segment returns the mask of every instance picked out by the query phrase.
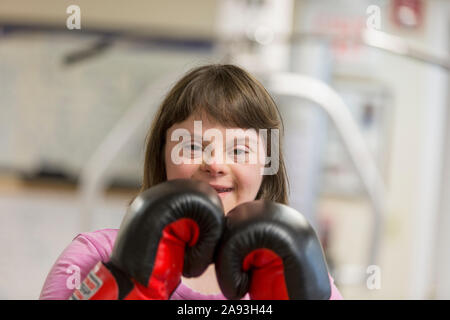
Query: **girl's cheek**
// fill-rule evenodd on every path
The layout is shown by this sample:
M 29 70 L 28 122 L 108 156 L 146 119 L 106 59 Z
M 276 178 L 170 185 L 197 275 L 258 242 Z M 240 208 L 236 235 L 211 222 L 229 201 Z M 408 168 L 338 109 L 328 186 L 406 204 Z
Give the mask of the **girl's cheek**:
M 176 164 L 171 160 L 171 156 L 167 149 L 165 152 L 165 163 L 167 176 L 167 180 L 178 179 L 187 178 L 191 178 L 193 174 L 198 166 L 199 165 L 181 164 Z
M 191 165 L 186 165 L 180 164 L 182 165 L 168 164 L 168 166 L 166 162 L 167 174 L 167 179 L 169 180 L 174 179 L 191 178 L 196 169 L 195 166 Z
M 260 170 L 261 166 L 254 165 L 252 166 L 241 166 L 234 168 L 235 176 L 238 182 L 238 189 L 239 197 L 243 198 L 247 201 L 253 200 L 257 193 L 261 184 L 262 180 L 262 175 L 260 174 Z

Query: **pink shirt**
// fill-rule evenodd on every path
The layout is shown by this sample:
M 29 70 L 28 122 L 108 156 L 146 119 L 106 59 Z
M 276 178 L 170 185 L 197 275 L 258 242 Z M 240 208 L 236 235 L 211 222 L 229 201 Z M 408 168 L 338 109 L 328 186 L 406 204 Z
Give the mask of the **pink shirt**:
M 118 229 L 105 229 L 92 232 L 77 235 L 69 246 L 64 250 L 55 263 L 49 273 L 46 279 L 40 295 L 39 299 L 44 300 L 65 300 L 69 298 L 73 292 L 75 283 L 73 280 L 79 274 L 79 279 L 83 280 L 98 261 L 108 262 L 108 261 L 113 248 Z M 202 294 L 193 290 L 181 283 L 172 295 L 170 300 L 227 300 L 223 294 L 209 295 Z M 334 284 L 333 280 L 330 275 L 330 281 L 332 289 L 330 300 L 336 300 L 343 299 L 340 293 Z M 249 300 L 248 294 L 243 297 L 243 300 Z

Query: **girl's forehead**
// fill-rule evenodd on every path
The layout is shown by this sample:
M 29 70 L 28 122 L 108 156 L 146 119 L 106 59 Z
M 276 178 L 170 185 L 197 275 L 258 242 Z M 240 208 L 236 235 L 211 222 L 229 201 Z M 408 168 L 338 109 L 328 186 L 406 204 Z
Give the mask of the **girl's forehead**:
M 181 122 L 175 124 L 166 132 L 169 137 L 175 134 L 175 136 L 184 135 L 184 130 L 187 130 L 189 136 L 195 140 L 199 139 L 202 140 L 211 136 L 220 136 L 227 140 L 231 140 L 244 141 L 248 139 L 251 141 L 258 142 L 259 135 L 257 129 L 247 128 L 241 128 L 233 126 L 225 126 L 209 118 L 198 117 L 189 117 L 189 118 Z M 178 131 L 179 134 L 175 133 Z
M 241 129 L 246 130 L 246 128 L 241 128 L 237 126 L 229 125 L 225 125 L 221 123 L 212 116 L 203 112 L 201 113 L 195 113 L 191 115 L 183 121 L 174 124 L 170 129 L 182 128 L 189 129 L 187 130 L 193 129 L 192 130 L 196 128 L 198 130 L 201 126 L 201 130 L 204 131 L 208 129 L 215 128 L 220 130 L 231 129 Z
M 207 133 L 211 134 L 213 130 L 217 130 L 222 132 L 232 134 L 236 136 L 252 134 L 257 135 L 258 130 L 251 128 L 243 128 L 232 126 L 225 126 L 217 122 L 211 122 L 199 120 L 186 120 L 179 123 L 174 124 L 167 132 L 168 134 L 175 131 L 179 129 L 185 129 L 193 135 L 203 135 Z

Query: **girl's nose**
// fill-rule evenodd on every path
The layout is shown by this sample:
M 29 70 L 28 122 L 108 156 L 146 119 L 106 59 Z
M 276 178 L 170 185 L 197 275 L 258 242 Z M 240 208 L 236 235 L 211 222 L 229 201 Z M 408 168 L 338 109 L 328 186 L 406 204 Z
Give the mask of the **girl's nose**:
M 204 168 L 204 171 L 213 177 L 220 176 L 224 175 L 225 172 L 221 166 L 216 164 L 212 164 L 208 165 L 206 164 Z
M 209 154 L 208 155 L 206 151 L 204 155 L 203 154 L 203 159 L 201 167 L 201 170 L 207 173 L 212 176 L 219 176 L 225 174 L 226 170 L 225 162 L 223 158 L 223 153 L 221 152 L 216 152 L 216 150 L 214 150 Z

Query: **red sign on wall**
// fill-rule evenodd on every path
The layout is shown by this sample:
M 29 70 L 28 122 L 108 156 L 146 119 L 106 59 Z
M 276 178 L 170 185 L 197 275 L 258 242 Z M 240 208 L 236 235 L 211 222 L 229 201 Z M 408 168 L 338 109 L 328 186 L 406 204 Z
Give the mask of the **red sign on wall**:
M 422 0 L 393 0 L 393 17 L 394 23 L 398 26 L 414 29 L 420 27 L 423 21 L 423 4 Z

